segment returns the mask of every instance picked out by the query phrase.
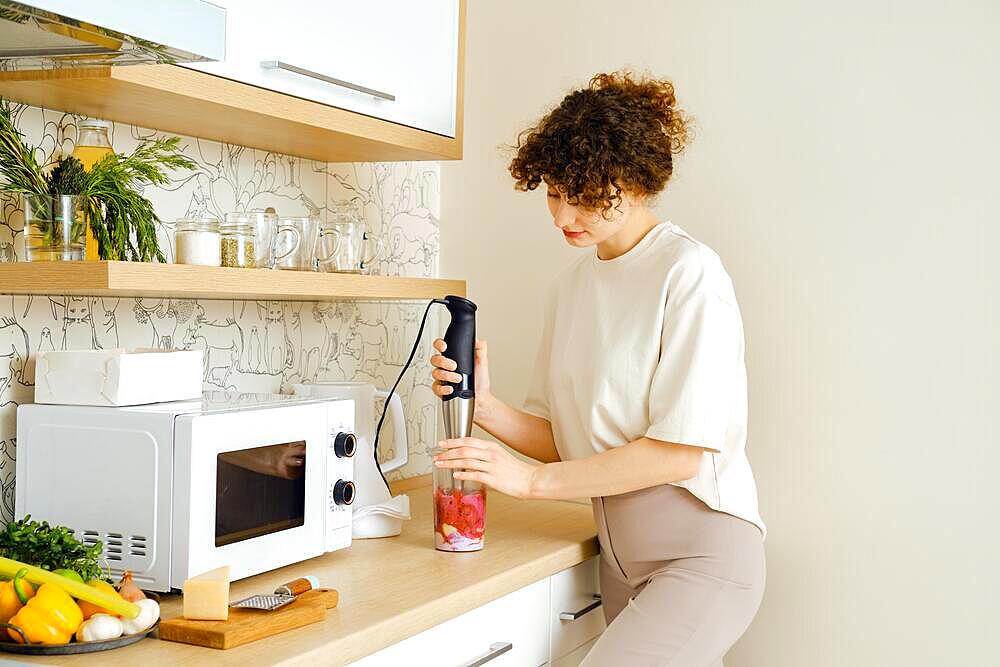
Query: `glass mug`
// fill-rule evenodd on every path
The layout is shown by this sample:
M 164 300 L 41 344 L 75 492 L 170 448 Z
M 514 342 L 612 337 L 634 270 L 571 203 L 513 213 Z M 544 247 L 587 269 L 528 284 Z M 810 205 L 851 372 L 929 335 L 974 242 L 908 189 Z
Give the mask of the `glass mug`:
M 333 203 L 331 219 L 323 225 L 323 229 L 334 230 L 338 233 L 339 245 L 333 252 L 327 253 L 331 259 L 321 263 L 324 270 L 332 272 L 362 273 L 369 269 L 372 262 L 381 257 L 384 247 L 383 239 L 366 231 L 364 222 L 355 202 L 348 200 Z M 374 250 L 369 254 L 364 253 L 369 243 L 374 245 Z M 321 244 L 326 243 L 321 239 Z
M 313 217 L 280 217 L 276 230 L 274 248 L 274 268 L 289 270 L 316 271 L 316 261 L 325 266 L 341 248 L 341 236 L 337 229 L 322 229 L 319 220 Z M 294 231 L 294 241 L 290 240 Z
M 225 213 L 225 222 L 220 226 L 231 229 L 242 228 L 253 231 L 254 246 L 253 253 L 253 266 L 260 268 L 273 268 L 277 259 L 285 259 L 296 251 L 300 243 L 299 232 L 295 228 L 283 230 L 279 233 L 276 215 L 256 209 L 249 212 L 238 211 Z M 278 241 L 281 241 L 282 251 L 277 251 Z M 288 238 L 282 238 L 280 234 L 284 234 Z M 246 264 L 250 265 L 248 257 Z
M 273 209 L 252 209 L 245 214 L 250 223 L 255 227 L 257 240 L 256 253 L 256 267 L 261 268 L 274 268 L 276 256 L 275 249 L 275 243 L 277 235 L 278 217 Z M 297 240 L 287 244 L 292 250 L 298 244 Z M 292 230 L 285 230 L 285 234 L 291 234 Z

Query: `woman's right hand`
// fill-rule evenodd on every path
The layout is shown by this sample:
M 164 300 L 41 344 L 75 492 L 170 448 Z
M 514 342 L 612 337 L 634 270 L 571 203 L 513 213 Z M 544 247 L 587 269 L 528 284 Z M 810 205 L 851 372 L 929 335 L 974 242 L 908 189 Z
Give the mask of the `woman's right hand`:
M 435 394 L 442 398 L 453 393 L 453 388 L 448 383 L 461 382 L 461 376 L 457 373 L 453 372 L 457 365 L 455 361 L 442 355 L 447 346 L 443 339 L 439 338 L 433 341 L 433 346 L 438 353 L 430 358 L 430 362 L 434 368 L 432 375 L 434 381 L 432 389 Z M 477 404 L 490 395 L 490 385 L 486 342 L 477 339 L 475 345 L 474 375 Z

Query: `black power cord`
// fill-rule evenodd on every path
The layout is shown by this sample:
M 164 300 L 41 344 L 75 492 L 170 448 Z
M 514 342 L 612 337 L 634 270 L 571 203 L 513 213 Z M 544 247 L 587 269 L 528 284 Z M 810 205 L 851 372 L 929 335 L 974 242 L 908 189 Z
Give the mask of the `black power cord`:
M 414 357 L 419 346 L 428 316 L 432 305 L 436 303 L 440 304 L 447 305 L 447 301 L 440 299 L 434 299 L 428 303 L 419 326 L 415 341 L 408 358 L 404 364 L 400 373 L 385 399 L 382 413 L 376 428 L 373 447 L 373 455 L 376 466 L 388 491 L 389 484 L 382 470 L 378 457 L 379 447 L 378 449 L 380 432 L 384 422 L 388 409 L 388 405 L 405 373 L 408 369 Z

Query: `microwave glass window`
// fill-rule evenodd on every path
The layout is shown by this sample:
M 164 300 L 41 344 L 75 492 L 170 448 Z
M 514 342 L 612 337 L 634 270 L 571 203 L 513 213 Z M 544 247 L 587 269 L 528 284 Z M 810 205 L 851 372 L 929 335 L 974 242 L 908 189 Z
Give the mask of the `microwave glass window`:
M 304 441 L 293 442 L 232 451 L 219 454 L 217 460 L 217 476 L 215 530 L 217 547 L 304 525 L 306 469 L 305 465 L 306 445 Z

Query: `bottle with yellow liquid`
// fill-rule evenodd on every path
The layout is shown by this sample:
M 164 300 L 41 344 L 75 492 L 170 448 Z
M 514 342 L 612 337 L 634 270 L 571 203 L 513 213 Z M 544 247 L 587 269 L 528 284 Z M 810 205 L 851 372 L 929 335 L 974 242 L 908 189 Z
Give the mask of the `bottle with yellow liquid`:
M 82 120 L 79 126 L 79 135 L 72 155 L 81 162 L 84 169 L 89 171 L 92 166 L 102 158 L 113 151 L 108 132 L 110 126 L 108 122 L 99 120 Z M 87 225 L 86 260 L 99 260 L 98 244 L 89 225 Z

